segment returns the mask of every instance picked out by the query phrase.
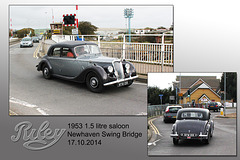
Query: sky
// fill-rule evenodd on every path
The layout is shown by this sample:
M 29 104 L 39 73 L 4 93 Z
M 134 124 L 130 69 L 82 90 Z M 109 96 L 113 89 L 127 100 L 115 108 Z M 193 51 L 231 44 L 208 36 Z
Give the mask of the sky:
M 173 6 L 119 6 L 115 5 L 111 6 L 78 6 L 78 12 L 75 5 L 69 6 L 51 6 L 47 5 L 39 6 L 35 6 L 27 5 L 29 6 L 17 5 L 10 5 L 9 18 L 11 19 L 12 29 L 20 29 L 28 27 L 35 29 L 49 28 L 49 24 L 53 22 L 52 18 L 54 15 L 54 22 L 58 22 L 62 21 L 64 14 L 72 14 L 76 13 L 79 21 L 88 21 L 99 28 L 126 28 L 126 20 L 124 17 L 124 8 L 134 8 L 134 15 L 131 21 L 131 28 L 142 28 L 149 27 L 156 28 L 162 26 L 169 28 L 173 23 Z
M 216 79 L 221 79 L 222 73 L 148 73 L 148 86 L 152 86 L 153 87 L 155 86 L 161 89 L 163 89 L 167 88 L 172 87 L 172 82 L 176 81 L 176 76 L 207 76 L 215 76 L 218 78 Z

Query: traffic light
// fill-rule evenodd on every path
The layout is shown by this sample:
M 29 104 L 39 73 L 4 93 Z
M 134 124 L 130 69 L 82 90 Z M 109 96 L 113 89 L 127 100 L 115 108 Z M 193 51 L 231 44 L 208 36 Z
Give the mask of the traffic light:
M 69 15 L 71 16 L 66 15 L 68 16 L 64 16 L 63 21 L 64 21 L 64 25 L 74 25 L 75 23 L 75 15 Z
M 188 97 L 190 97 L 190 93 L 191 93 L 189 88 L 188 93 Z

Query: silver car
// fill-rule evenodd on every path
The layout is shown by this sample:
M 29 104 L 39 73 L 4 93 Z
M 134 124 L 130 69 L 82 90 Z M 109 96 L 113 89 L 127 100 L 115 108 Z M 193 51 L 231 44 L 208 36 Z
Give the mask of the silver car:
M 20 48 L 25 47 L 33 47 L 33 41 L 31 37 L 26 37 L 22 39 L 20 43 Z
M 93 92 L 101 92 L 105 86 L 112 85 L 116 85 L 117 87 L 126 86 L 130 86 L 137 77 L 135 68 L 132 63 L 122 60 L 115 58 L 106 57 L 102 55 L 100 50 L 97 44 L 89 42 L 79 41 L 68 41 L 66 42 L 56 43 L 49 48 L 47 55 L 45 55 L 37 66 L 36 66 L 38 71 L 42 71 L 43 76 L 45 79 L 49 79 L 53 76 L 68 80 L 70 80 L 82 83 L 86 83 L 87 87 Z

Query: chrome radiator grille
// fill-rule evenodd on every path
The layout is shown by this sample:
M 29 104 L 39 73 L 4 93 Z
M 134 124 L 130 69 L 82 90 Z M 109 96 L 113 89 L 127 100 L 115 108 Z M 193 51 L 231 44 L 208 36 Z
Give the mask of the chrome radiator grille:
M 122 64 L 123 63 L 119 61 L 115 61 L 113 64 L 115 72 L 114 72 L 118 80 L 119 79 L 124 79 L 124 72 Z

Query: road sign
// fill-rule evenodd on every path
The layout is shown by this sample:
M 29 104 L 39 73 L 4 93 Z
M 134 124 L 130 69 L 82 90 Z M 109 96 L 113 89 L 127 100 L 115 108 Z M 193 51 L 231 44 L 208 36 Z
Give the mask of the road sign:
M 163 95 L 164 94 L 159 94 L 160 99 L 162 99 Z
M 181 97 L 183 96 L 183 93 L 178 93 L 178 96 Z
M 175 96 L 169 96 L 169 100 L 175 100 Z
M 77 35 L 78 33 L 78 29 L 72 29 L 72 35 Z

